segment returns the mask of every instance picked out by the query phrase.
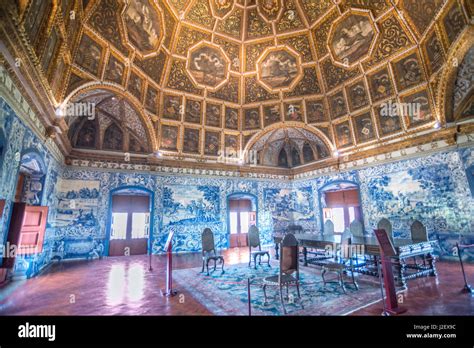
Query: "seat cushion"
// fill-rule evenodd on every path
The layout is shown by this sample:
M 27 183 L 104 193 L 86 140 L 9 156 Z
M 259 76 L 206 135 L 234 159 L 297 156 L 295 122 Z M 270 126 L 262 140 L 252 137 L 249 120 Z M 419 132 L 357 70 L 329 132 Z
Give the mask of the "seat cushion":
M 345 265 L 340 263 L 331 262 L 323 265 L 323 269 L 326 269 L 332 271 L 338 271 L 343 270 L 347 267 Z
M 223 256 L 203 256 L 203 260 L 223 260 Z
M 263 283 L 269 285 L 278 285 L 278 275 L 273 276 L 267 277 L 263 279 Z M 296 278 L 290 275 L 282 275 L 282 283 L 287 283 L 296 282 Z
M 269 252 L 267 251 L 253 251 L 252 250 L 251 255 L 269 255 Z

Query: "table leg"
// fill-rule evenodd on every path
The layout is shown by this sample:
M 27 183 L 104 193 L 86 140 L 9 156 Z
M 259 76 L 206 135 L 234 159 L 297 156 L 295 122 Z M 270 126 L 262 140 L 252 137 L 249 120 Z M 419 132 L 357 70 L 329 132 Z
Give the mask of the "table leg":
M 279 247 L 278 243 L 275 243 L 275 259 L 278 260 L 279 260 Z
M 397 286 L 407 289 L 405 275 L 406 265 L 405 261 L 402 259 L 398 259 L 398 261 L 394 267 L 396 267 L 395 272 L 397 275 Z
M 308 266 L 307 257 L 307 248 L 305 247 L 303 247 L 303 252 L 304 262 L 304 266 Z
M 429 267 L 431 270 L 431 271 L 430 275 L 436 277 L 438 276 L 437 272 L 435 262 L 436 264 L 435 256 L 431 253 L 430 253 L 426 256 L 428 256 Z

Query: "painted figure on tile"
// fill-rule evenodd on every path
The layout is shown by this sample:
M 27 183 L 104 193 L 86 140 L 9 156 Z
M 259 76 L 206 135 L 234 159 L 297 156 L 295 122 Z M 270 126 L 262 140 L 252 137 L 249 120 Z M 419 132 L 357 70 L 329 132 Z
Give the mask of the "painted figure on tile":
M 201 123 L 202 103 L 199 101 L 192 100 L 187 98 L 186 102 L 186 106 L 185 121 L 187 122 L 194 123 L 198 124 Z
M 239 119 L 238 115 L 238 110 L 233 108 L 230 108 L 226 107 L 225 114 L 225 124 L 226 128 L 233 129 L 238 129 L 238 119 Z
M 324 122 L 328 120 L 328 116 L 326 111 L 322 100 L 318 100 L 320 101 L 306 101 L 307 122 L 310 123 Z
M 164 98 L 164 103 L 163 118 L 168 119 L 175 120 L 179 120 L 181 119 L 182 107 L 182 98 L 179 96 L 169 95 L 165 95 Z
M 264 109 L 264 125 L 267 126 L 272 125 L 270 124 L 276 123 L 281 121 L 281 118 L 280 105 L 274 105 L 270 106 L 264 106 L 263 111 Z
M 255 129 L 260 127 L 260 119 L 259 110 L 257 109 L 249 109 L 245 110 L 245 129 Z
M 199 153 L 199 130 L 197 129 L 185 128 L 183 142 L 183 151 L 189 153 Z
M 206 125 L 216 127 L 221 127 L 221 107 L 220 105 L 212 104 L 208 103 L 207 105 L 206 103 Z
M 178 131 L 178 127 L 174 126 L 163 125 L 162 128 L 162 132 L 161 147 L 165 149 L 172 150 L 176 150 L 177 148 Z

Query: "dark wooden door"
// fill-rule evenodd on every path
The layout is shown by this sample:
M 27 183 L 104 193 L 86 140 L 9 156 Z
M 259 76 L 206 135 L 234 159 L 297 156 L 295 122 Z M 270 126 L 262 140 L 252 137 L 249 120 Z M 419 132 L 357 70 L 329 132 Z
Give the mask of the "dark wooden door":
M 126 225 L 120 226 L 115 226 L 125 230 L 125 234 L 120 238 L 114 239 L 112 235 L 113 231 L 111 231 L 111 237 L 109 245 L 109 256 L 117 256 L 138 255 L 147 254 L 148 239 L 149 234 L 145 237 L 136 238 L 132 234 L 132 230 L 134 219 L 136 219 L 138 214 L 143 213 L 148 213 L 148 224 L 149 222 L 150 205 L 149 196 L 116 195 L 112 197 L 112 224 L 111 229 L 114 229 L 114 223 L 118 223 L 114 219 L 115 213 L 124 214 L 126 215 Z
M 6 201 L 2 199 L 1 201 L 0 199 L 0 219 L 1 219 L 3 215 L 6 202 Z
M 238 199 L 234 200 L 229 200 L 229 209 L 231 214 L 236 214 L 236 222 L 237 224 L 235 233 L 231 233 L 229 243 L 231 248 L 236 247 L 244 247 L 248 246 L 248 235 L 246 232 L 249 226 L 255 223 L 256 216 L 256 212 L 252 212 L 252 202 L 248 199 Z M 242 214 L 247 214 L 248 220 L 242 218 Z M 249 225 L 247 226 L 243 226 L 244 223 Z

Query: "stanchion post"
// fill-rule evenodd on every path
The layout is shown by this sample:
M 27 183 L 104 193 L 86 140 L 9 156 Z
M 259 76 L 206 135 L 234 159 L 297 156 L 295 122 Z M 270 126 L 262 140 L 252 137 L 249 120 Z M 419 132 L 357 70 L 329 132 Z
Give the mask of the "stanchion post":
M 250 283 L 250 278 L 248 278 L 247 280 L 247 284 L 248 300 L 248 311 L 250 317 L 251 315 L 251 300 Z
M 166 297 L 171 297 L 176 295 L 177 291 L 172 288 L 172 241 L 174 233 L 174 231 L 171 231 L 169 235 L 166 243 L 165 246 L 167 253 L 167 265 L 166 284 L 166 288 L 163 290 L 161 290 L 162 295 Z
M 462 257 L 461 248 L 459 244 L 460 243 L 456 243 L 457 250 L 458 252 L 458 256 L 459 258 L 462 271 L 464 280 L 464 287 L 461 292 L 464 293 L 469 293 L 473 294 L 473 290 L 471 286 L 468 283 L 464 268 Z

